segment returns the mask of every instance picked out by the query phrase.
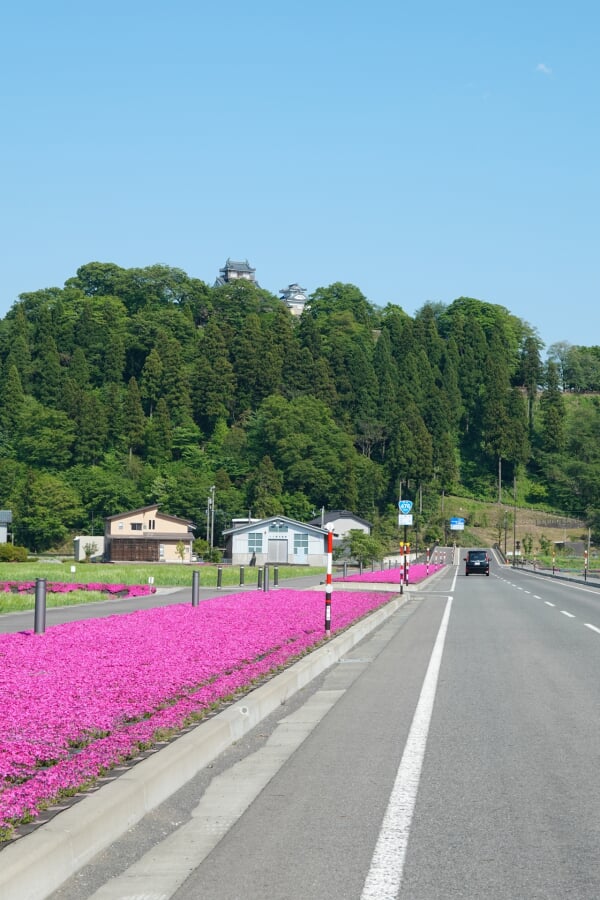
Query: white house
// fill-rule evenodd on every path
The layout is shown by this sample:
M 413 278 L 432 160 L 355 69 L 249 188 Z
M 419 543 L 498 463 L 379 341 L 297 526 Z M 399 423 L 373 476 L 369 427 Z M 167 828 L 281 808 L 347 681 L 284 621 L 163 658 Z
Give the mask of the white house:
M 254 561 L 256 565 L 273 564 L 291 564 L 321 566 L 327 566 L 327 529 L 293 520 L 281 514 L 264 519 L 243 524 L 222 532 L 226 542 L 225 556 L 232 564 L 247 565 Z
M 334 546 L 337 546 L 348 534 L 352 530 L 359 530 L 368 535 L 371 533 L 371 523 L 347 510 L 332 510 L 326 513 L 324 509 L 320 516 L 310 520 L 310 524 L 319 525 L 323 528 L 332 528 L 334 535 Z

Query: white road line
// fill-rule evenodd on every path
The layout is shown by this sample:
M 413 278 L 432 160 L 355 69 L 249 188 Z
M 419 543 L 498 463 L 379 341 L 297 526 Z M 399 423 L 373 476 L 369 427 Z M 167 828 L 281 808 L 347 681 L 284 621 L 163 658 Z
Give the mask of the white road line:
M 570 612 L 563 610 L 561 610 L 561 614 L 562 614 L 570 618 L 575 618 L 575 615 L 570 613 Z
M 597 633 L 600 634 L 600 628 L 588 623 L 584 623 L 587 628 L 592 630 Z
M 537 595 L 532 595 L 535 597 L 533 598 L 539 600 L 543 599 L 541 597 Z
M 371 863 L 361 895 L 361 900 L 395 900 L 401 885 L 407 848 L 425 751 L 452 602 L 452 596 L 449 596 L 425 677 L 403 755 L 397 773 Z
M 555 604 L 548 601 L 544 601 L 546 605 L 551 606 L 549 607 L 554 607 L 555 605 Z

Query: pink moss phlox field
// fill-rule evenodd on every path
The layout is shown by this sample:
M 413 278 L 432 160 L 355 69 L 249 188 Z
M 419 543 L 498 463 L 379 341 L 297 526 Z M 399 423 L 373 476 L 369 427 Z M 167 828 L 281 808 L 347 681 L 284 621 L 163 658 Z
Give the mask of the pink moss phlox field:
M 35 815 L 52 800 L 89 782 L 121 761 L 136 755 L 141 747 L 152 745 L 158 729 L 180 729 L 190 716 L 235 693 L 320 642 L 324 636 L 325 593 L 282 589 L 236 594 L 205 601 L 198 606 L 178 605 L 54 626 L 37 635 L 32 632 L 0 635 L 0 829 Z M 332 595 L 332 632 L 338 631 L 389 600 L 389 593 L 340 591 Z
M 116 595 L 120 595 L 124 598 L 148 595 L 155 592 L 156 588 L 152 585 L 129 585 L 125 584 L 89 583 L 88 584 L 52 582 L 47 581 L 46 590 L 51 593 L 68 593 L 72 591 L 92 591 Z M 16 593 L 34 593 L 36 585 L 35 580 L 26 582 L 0 582 L 0 591 Z
M 345 577 L 335 577 L 333 581 L 347 582 L 380 583 L 398 584 L 403 573 L 403 568 L 397 567 L 392 569 L 369 572 L 363 572 L 363 574 L 350 575 Z M 408 571 L 408 584 L 416 584 L 443 568 L 442 564 L 431 564 L 427 567 L 425 563 L 411 564 Z

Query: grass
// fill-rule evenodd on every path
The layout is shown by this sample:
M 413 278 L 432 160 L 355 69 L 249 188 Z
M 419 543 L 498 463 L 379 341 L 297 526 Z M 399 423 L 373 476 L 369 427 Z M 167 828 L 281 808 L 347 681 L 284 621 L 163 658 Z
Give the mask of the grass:
M 199 585 L 207 587 L 217 587 L 217 565 L 151 564 L 132 564 L 126 565 L 104 564 L 75 564 L 71 561 L 60 563 L 41 561 L 32 561 L 24 563 L 0 563 L 0 581 L 32 581 L 44 577 L 48 582 L 130 584 L 148 584 L 151 577 L 155 587 L 192 587 L 192 573 L 196 570 L 199 574 Z M 102 601 L 108 599 L 107 595 L 96 591 L 77 590 L 66 593 L 53 593 L 48 590 L 46 594 L 47 607 L 65 606 Z M 32 610 L 36 604 L 34 594 L 16 594 L 0 592 L 0 613 Z M 320 567 L 279 566 L 279 580 L 308 575 L 318 575 L 324 573 L 324 569 Z M 221 573 L 223 586 L 238 586 L 240 582 L 240 566 L 222 566 Z M 258 579 L 258 568 L 245 566 L 244 584 L 256 584 Z M 270 566 L 270 578 L 273 583 L 273 567 Z
M 204 564 L 200 565 L 180 564 L 99 564 L 74 563 L 70 560 L 63 563 L 48 562 L 40 560 L 23 563 L 0 563 L 0 581 L 24 581 L 42 578 L 55 582 L 72 582 L 84 584 L 92 582 L 135 584 L 147 584 L 152 577 L 156 587 L 191 587 L 193 571 L 198 571 L 200 586 L 217 586 L 217 566 Z M 319 574 L 325 571 L 324 567 L 294 566 L 279 566 L 279 579 Z M 240 566 L 228 566 L 222 565 L 222 585 L 227 586 L 239 586 Z M 257 583 L 258 568 L 245 566 L 245 584 Z M 270 566 L 271 577 L 274 569 Z
M 72 591 L 67 594 L 46 592 L 46 604 L 47 608 L 92 603 L 109 599 L 107 594 L 99 592 L 98 591 Z M 22 593 L 17 594 L 0 592 L 0 614 L 32 610 L 35 606 L 35 595 Z

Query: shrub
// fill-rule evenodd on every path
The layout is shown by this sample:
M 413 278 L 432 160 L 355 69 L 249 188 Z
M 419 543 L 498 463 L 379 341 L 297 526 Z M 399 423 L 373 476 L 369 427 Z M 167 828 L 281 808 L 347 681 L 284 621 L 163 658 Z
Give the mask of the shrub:
M 0 545 L 0 562 L 27 562 L 28 554 L 27 548 L 7 543 L 4 543 Z

